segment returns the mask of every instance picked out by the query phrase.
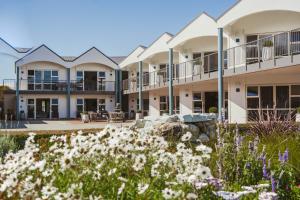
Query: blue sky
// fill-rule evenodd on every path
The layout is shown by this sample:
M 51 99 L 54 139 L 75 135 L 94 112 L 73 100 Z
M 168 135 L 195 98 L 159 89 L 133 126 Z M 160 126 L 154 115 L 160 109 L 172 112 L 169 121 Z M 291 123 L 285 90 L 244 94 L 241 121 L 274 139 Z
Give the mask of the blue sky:
M 0 37 L 16 47 L 30 47 L 45 44 L 62 56 L 77 56 L 94 45 L 106 54 L 110 56 L 126 56 L 135 48 L 140 44 L 146 46 L 150 44 L 159 36 L 164 32 L 169 32 L 175 34 L 194 18 L 204 11 L 214 17 L 217 17 L 237 1 L 235 0 L 0 0 Z M 0 80 L 4 78 L 14 77 L 13 70 L 7 68 L 0 59 L 0 73 Z

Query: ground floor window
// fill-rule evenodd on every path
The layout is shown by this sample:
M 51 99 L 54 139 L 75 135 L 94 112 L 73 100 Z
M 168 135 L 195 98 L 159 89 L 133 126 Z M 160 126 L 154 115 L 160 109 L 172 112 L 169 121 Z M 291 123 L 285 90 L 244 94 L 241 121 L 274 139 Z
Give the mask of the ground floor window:
M 219 108 L 218 107 L 218 93 L 216 92 L 197 92 L 193 93 L 193 113 L 208 113 L 210 108 L 213 107 Z M 228 119 L 228 96 L 228 92 L 225 92 L 224 95 L 225 118 Z
M 267 86 L 248 86 L 246 95 L 247 99 L 247 113 L 248 121 L 254 121 L 259 119 L 262 120 L 267 120 L 271 116 L 284 119 L 287 118 L 293 118 L 296 112 L 296 108 L 300 106 L 300 85 L 281 85 L 271 86 L 265 85 Z
M 33 99 L 27 99 L 27 118 L 30 119 L 34 119 L 35 117 L 35 100 Z
M 80 99 L 82 98 L 78 99 L 77 100 L 77 107 L 76 105 L 77 109 L 77 117 L 80 117 L 80 115 L 84 110 L 84 99 Z
M 149 99 L 143 99 L 143 103 L 142 101 L 143 105 L 142 104 L 143 111 L 143 115 L 146 116 L 148 115 L 149 109 Z M 136 102 L 136 110 L 139 110 L 139 100 L 137 97 Z
M 59 114 L 58 105 L 59 100 L 55 98 L 56 99 L 51 99 L 51 118 L 59 118 Z
M 98 99 L 98 111 L 101 112 L 106 110 L 106 108 L 105 99 Z
M 169 97 L 167 96 L 160 96 L 160 115 L 162 115 L 164 113 L 169 113 Z M 173 101 L 174 109 L 174 113 L 179 114 L 180 112 L 180 100 L 179 96 L 174 96 L 174 103 Z
M 198 93 L 194 93 L 193 96 L 193 113 L 203 113 L 203 104 L 202 93 L 200 92 L 196 92 Z

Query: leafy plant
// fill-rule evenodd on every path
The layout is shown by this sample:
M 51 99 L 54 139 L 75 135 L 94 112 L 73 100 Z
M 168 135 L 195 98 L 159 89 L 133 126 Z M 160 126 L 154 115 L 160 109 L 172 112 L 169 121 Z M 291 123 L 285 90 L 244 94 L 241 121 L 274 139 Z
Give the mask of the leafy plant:
M 273 191 L 279 194 L 280 199 L 296 199 L 295 196 L 299 195 L 299 193 L 297 194 L 296 190 L 293 191 L 292 188 L 295 184 L 296 181 L 295 176 L 294 170 L 288 162 L 288 152 L 287 149 L 283 155 L 279 155 L 280 164 L 276 166 L 274 171 L 272 171 L 272 190 L 275 190 Z
M 2 160 L 9 151 L 13 151 L 17 150 L 18 146 L 14 138 L 9 136 L 0 136 L 0 158 L 2 158 Z
M 298 107 L 296 108 L 297 114 L 300 114 L 300 107 Z
M 241 185 L 253 185 L 258 183 L 262 178 L 262 163 L 258 149 L 259 140 L 260 139 L 256 138 L 252 141 L 245 141 L 243 136 L 239 132 L 237 125 L 235 131 L 230 130 L 227 126 L 223 127 L 219 125 L 218 132 L 218 144 L 216 145 L 216 149 L 219 159 L 217 163 L 219 170 L 219 178 L 224 179 L 228 183 L 235 183 Z
M 218 109 L 215 107 L 210 107 L 209 109 L 209 113 L 218 113 Z
M 263 42 L 263 47 L 273 47 L 273 42 L 271 40 L 267 40 Z

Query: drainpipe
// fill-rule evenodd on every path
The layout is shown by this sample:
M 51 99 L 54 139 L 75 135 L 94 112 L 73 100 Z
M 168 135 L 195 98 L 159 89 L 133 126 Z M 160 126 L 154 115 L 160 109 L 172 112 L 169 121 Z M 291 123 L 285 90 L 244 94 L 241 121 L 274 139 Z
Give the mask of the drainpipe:
M 174 113 L 174 104 L 173 87 L 173 50 L 171 47 L 169 50 L 169 68 L 168 72 L 169 78 L 168 76 L 169 80 L 169 88 L 168 86 L 169 92 L 169 115 L 173 115 Z
M 16 118 L 19 122 L 20 118 L 20 111 L 19 106 L 20 102 L 19 87 L 20 76 L 19 71 L 20 71 L 19 66 L 16 66 Z
M 223 122 L 222 114 L 223 104 L 223 93 L 224 95 L 223 86 L 223 28 L 218 28 L 218 118 L 219 122 Z
M 142 94 L 143 80 L 142 81 L 143 77 L 143 62 L 141 61 L 139 61 L 139 95 L 138 93 L 139 97 L 138 96 L 139 100 L 139 106 L 138 104 L 139 110 L 143 111 L 141 110 L 143 109 L 142 106 L 143 99 L 142 98 Z
M 71 108 L 70 110 L 71 104 L 71 97 L 70 99 L 71 93 L 71 89 L 70 74 L 70 68 L 67 68 L 67 119 L 70 119 L 71 118 L 70 114 Z

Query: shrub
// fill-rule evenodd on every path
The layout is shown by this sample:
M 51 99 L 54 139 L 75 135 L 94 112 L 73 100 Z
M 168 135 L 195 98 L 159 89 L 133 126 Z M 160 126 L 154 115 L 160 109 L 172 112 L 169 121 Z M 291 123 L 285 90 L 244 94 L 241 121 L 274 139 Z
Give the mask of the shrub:
M 17 150 L 18 146 L 14 138 L 9 136 L 0 136 L 0 157 L 2 160 L 9 151 L 13 151 Z
M 266 116 L 259 116 L 255 117 L 255 121 L 254 122 L 250 124 L 250 133 L 251 133 L 262 136 L 278 133 L 282 134 L 286 134 L 298 131 L 298 125 L 288 117 L 286 116 L 279 116 L 276 114 L 276 110 L 275 109 L 267 112 Z M 263 119 L 266 118 L 266 120 Z
M 209 113 L 218 113 L 218 109 L 215 107 L 210 107 L 209 109 Z

